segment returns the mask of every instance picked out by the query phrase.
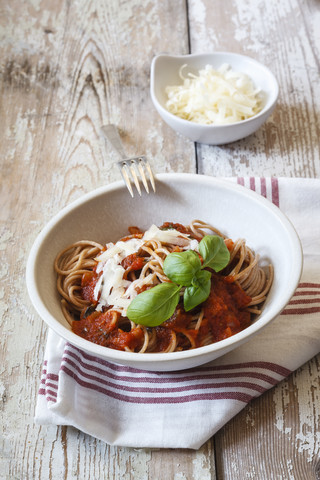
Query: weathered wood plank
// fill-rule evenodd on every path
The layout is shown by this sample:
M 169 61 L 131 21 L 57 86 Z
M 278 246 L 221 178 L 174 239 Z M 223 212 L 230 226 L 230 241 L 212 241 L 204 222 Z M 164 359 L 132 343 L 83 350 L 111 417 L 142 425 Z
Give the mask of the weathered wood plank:
M 119 178 L 119 174 L 111 163 L 116 159 L 107 146 L 105 153 L 99 141 L 99 126 L 109 121 L 119 125 L 128 154 L 146 153 L 153 163 L 155 171 L 195 171 L 194 146 L 178 137 L 163 124 L 151 105 L 149 94 L 149 68 L 153 55 L 177 45 L 179 53 L 186 53 L 188 48 L 187 20 L 184 2 L 151 2 L 147 1 L 71 2 L 62 1 L 53 3 L 48 1 L 14 2 L 2 7 L 4 36 L 1 46 L 2 55 L 0 68 L 2 101 L 1 110 L 3 122 L 0 146 L 4 161 L 1 166 L 2 181 L 1 240 L 1 275 L 5 285 L 1 289 L 1 379 L 0 389 L 5 422 L 2 429 L 0 470 L 7 479 L 71 479 L 82 478 L 117 479 L 147 479 L 150 471 L 161 471 L 165 479 L 168 472 L 181 478 L 181 472 L 206 474 L 204 478 L 211 478 L 211 468 L 206 449 L 191 453 L 192 463 L 185 452 L 169 453 L 167 459 L 162 452 L 111 447 L 72 428 L 34 425 L 33 418 L 46 337 L 46 328 L 33 310 L 25 290 L 24 272 L 27 255 L 36 235 L 53 214 L 65 205 L 87 191 Z
M 317 26 L 320 14 L 318 2 L 311 1 L 278 2 L 274 0 L 268 2 L 251 0 L 247 2 L 236 0 L 214 5 L 208 0 L 197 1 L 191 0 L 189 5 L 191 48 L 192 53 L 204 51 L 232 51 L 250 56 L 263 63 L 271 69 L 279 82 L 280 90 L 278 103 L 273 115 L 259 131 L 247 138 L 226 146 L 218 147 L 198 145 L 199 172 L 217 176 L 252 176 L 291 176 L 312 177 L 320 175 L 320 146 L 317 140 L 320 134 L 319 107 L 319 30 Z
M 313 479 L 315 466 L 319 458 L 320 439 L 319 434 L 319 389 L 320 385 L 319 376 L 319 355 L 299 369 L 276 387 L 254 401 L 216 435 L 217 478 L 231 478 L 235 480 L 244 478 L 293 479 Z
M 274 73 L 280 85 L 279 102 L 273 115 L 259 131 L 246 139 L 221 147 L 197 145 L 199 172 L 216 176 L 283 176 L 320 177 L 319 135 L 320 131 L 319 113 L 319 35 L 316 25 L 320 17 L 320 10 L 318 2 L 261 2 L 234 0 L 212 9 L 212 2 L 191 0 L 189 4 L 191 48 L 192 52 L 216 50 L 237 52 L 249 55 L 267 65 Z M 245 478 L 266 479 L 314 479 L 314 466 L 319 457 L 319 435 L 320 423 L 319 400 L 314 401 L 319 395 L 319 355 L 296 372 L 278 386 L 255 401 L 236 417 L 215 436 L 217 479 L 241 479 Z
M 46 337 L 46 328 L 31 306 L 25 288 L 24 270 L 27 256 L 35 236 L 54 213 L 81 194 L 120 177 L 111 162 L 116 159 L 108 147 L 104 153 L 99 140 L 99 128 L 102 123 L 111 122 L 118 123 L 128 154 L 145 153 L 152 159 L 155 171 L 195 172 L 196 167 L 193 144 L 164 125 L 152 106 L 149 94 L 149 70 L 152 57 L 159 52 L 188 53 L 188 24 L 192 51 L 231 50 L 249 54 L 269 65 L 282 85 L 278 108 L 266 125 L 250 138 L 225 147 L 197 146 L 199 172 L 217 176 L 256 175 L 319 176 L 319 56 L 319 34 L 316 26 L 320 16 L 318 3 L 314 1 L 260 2 L 235 0 L 225 3 L 202 0 L 155 2 L 151 0 L 69 1 L 14 0 L 0 7 L 0 20 L 4 34 L 1 39 L 0 81 L 2 126 L 0 133 L 1 170 L 0 309 L 2 319 L 0 325 L 0 407 L 4 420 L 0 442 L 0 470 L 6 479 L 67 479 L 86 478 L 139 480 L 150 478 L 200 479 L 229 478 L 269 478 L 310 478 L 319 450 L 319 356 L 308 363 L 270 392 L 256 400 L 197 452 L 180 450 L 140 450 L 111 447 L 73 428 L 33 425 L 33 416 Z M 215 447 L 217 452 L 217 475 L 215 469 Z

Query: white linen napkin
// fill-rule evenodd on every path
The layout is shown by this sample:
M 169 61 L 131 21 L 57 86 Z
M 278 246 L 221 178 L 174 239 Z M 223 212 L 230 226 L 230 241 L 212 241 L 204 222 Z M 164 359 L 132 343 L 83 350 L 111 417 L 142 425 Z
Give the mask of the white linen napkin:
M 188 448 L 197 449 L 253 399 L 272 387 L 320 351 L 320 180 L 314 179 L 260 178 L 230 179 L 256 191 L 278 205 L 294 224 L 302 242 L 304 254 L 304 271 L 298 288 L 289 304 L 278 318 L 250 341 L 229 354 L 203 366 L 179 372 L 147 372 L 113 364 L 94 357 L 67 343 L 49 330 L 40 388 L 35 413 L 35 422 L 41 424 L 71 425 L 112 445 L 133 447 L 176 448 Z

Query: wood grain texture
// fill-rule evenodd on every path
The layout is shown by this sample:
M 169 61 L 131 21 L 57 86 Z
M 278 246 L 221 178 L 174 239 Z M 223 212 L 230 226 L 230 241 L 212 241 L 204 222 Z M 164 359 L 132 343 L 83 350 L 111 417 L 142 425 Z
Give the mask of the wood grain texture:
M 247 138 L 227 146 L 219 147 L 199 145 L 197 149 L 199 166 L 199 172 L 219 176 L 260 176 L 283 176 L 312 177 L 320 175 L 320 146 L 318 141 L 320 130 L 320 102 L 318 93 L 319 85 L 319 51 L 320 39 L 318 25 L 320 20 L 319 3 L 315 0 L 291 2 L 263 1 L 234 1 L 221 3 L 218 9 L 212 8 L 211 1 L 191 0 L 189 7 L 189 15 L 193 20 L 190 26 L 191 49 L 193 53 L 204 51 L 232 51 L 250 56 L 263 63 L 271 69 L 279 82 L 280 88 L 279 100 L 273 114 L 259 131 Z
M 226 478 L 241 479 L 245 478 L 292 479 L 314 479 L 314 471 L 319 452 L 319 358 L 316 357 L 270 391 L 253 402 L 247 407 L 215 436 L 218 478 Z
M 152 160 L 155 171 L 197 172 L 216 176 L 247 175 L 273 175 L 320 177 L 319 120 L 320 5 L 316 0 L 253 1 L 179 0 L 174 2 L 146 0 L 79 0 L 72 2 L 65 0 L 13 0 L 0 3 L 1 41 L 0 74 L 0 147 L 1 153 L 0 314 L 0 402 L 2 430 L 0 440 L 0 479 L 47 479 L 173 479 L 178 480 L 201 479 L 312 479 L 320 447 L 319 356 L 309 362 L 272 390 L 255 400 L 198 451 L 174 450 L 140 450 L 112 447 L 71 427 L 39 426 L 32 423 L 47 332 L 46 328 L 31 306 L 25 287 L 25 266 L 28 253 L 37 234 L 49 219 L 66 204 L 96 187 L 121 178 L 113 165 L 115 155 L 99 141 L 100 124 L 111 122 L 118 124 L 128 154 L 144 153 Z M 193 51 L 231 50 L 253 56 L 272 68 L 281 85 L 279 103 L 273 115 L 259 131 L 247 139 L 222 147 L 196 145 L 176 134 L 162 122 L 152 106 L 149 94 L 149 70 L 152 57 L 160 52 L 187 53 Z
M 211 8 L 210 2 L 192 0 L 189 5 L 189 15 L 194 20 L 190 25 L 191 51 L 196 52 L 212 50 L 233 51 L 251 56 L 265 64 L 273 71 L 280 85 L 279 101 L 273 114 L 258 132 L 245 139 L 226 146 L 218 147 L 197 144 L 199 172 L 215 176 L 273 176 L 320 177 L 319 135 L 320 131 L 319 70 L 319 30 L 316 26 L 320 20 L 319 3 L 315 1 L 286 3 L 255 1 L 238 1 L 228 2 L 218 9 Z M 319 362 L 319 355 L 271 391 L 254 401 L 217 434 L 214 439 L 217 468 L 217 478 L 292 479 L 313 479 L 315 466 L 320 451 Z

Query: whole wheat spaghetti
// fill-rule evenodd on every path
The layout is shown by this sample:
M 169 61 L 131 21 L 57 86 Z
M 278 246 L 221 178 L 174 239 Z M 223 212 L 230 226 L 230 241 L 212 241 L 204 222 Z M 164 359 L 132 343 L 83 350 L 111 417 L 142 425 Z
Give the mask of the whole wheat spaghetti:
M 92 241 L 78 241 L 66 248 L 58 254 L 54 266 L 57 276 L 57 288 L 61 298 L 62 311 L 74 332 L 92 342 L 116 349 L 143 353 L 179 351 L 204 346 L 224 339 L 248 327 L 252 322 L 253 316 L 259 314 L 273 281 L 273 269 L 271 265 L 266 268 L 260 265 L 259 256 L 247 246 L 244 239 L 233 241 L 212 226 L 200 220 L 193 220 L 189 226 L 167 223 L 158 229 L 154 226 L 144 233 L 136 227 L 129 228 L 130 234 L 117 242 L 104 246 Z M 205 235 L 218 235 L 223 239 L 230 253 L 230 259 L 228 264 L 219 274 L 213 273 L 210 295 L 206 301 L 187 313 L 180 302 L 171 318 L 158 327 L 148 327 L 134 323 L 127 318 L 126 311 L 131 302 L 138 294 L 159 284 L 170 281 L 163 271 L 163 262 L 169 253 L 191 249 L 196 251 L 198 243 Z

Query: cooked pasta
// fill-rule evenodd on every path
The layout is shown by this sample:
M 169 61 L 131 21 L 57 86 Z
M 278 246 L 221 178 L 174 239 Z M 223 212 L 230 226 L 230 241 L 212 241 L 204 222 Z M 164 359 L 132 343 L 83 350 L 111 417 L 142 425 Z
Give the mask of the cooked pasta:
M 204 346 L 224 339 L 239 332 L 251 324 L 253 315 L 259 314 L 273 281 L 273 269 L 271 265 L 266 268 L 260 265 L 258 255 L 246 245 L 245 240 L 241 239 L 234 242 L 212 226 L 200 220 L 193 220 L 189 226 L 166 222 L 160 228 L 153 226 L 144 233 L 136 227 L 129 227 L 130 234 L 115 243 L 110 243 L 104 246 L 92 241 L 78 241 L 66 248 L 58 254 L 54 266 L 57 276 L 57 289 L 61 297 L 62 312 L 75 333 L 92 342 L 114 349 L 143 353 L 179 351 Z M 222 238 L 230 254 L 230 258 L 227 265 L 217 273 L 208 268 L 212 275 L 209 297 L 188 312 L 184 308 L 183 301 L 184 287 L 179 291 L 180 299 L 172 315 L 158 326 L 148 326 L 130 321 L 127 315 L 127 310 L 134 299 L 141 293 L 163 283 L 172 283 L 164 271 L 164 261 L 170 253 L 192 250 L 198 252 L 199 242 L 207 235 L 214 235 Z

